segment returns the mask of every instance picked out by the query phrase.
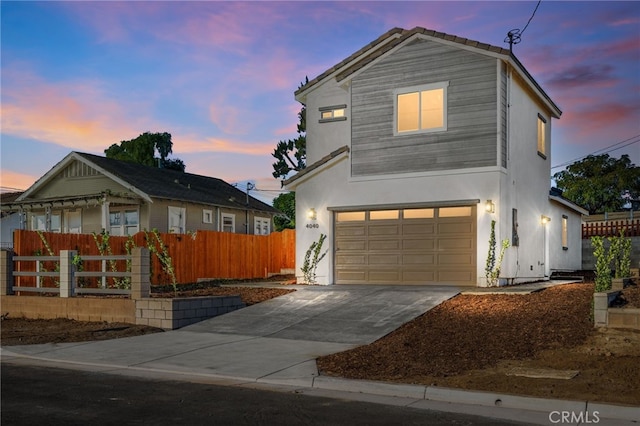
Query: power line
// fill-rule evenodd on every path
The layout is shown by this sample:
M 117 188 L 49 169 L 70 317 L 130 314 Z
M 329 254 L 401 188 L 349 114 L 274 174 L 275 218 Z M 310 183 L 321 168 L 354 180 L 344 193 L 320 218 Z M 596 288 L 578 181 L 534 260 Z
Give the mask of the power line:
M 636 143 L 640 142 L 640 134 L 638 134 L 622 141 L 613 144 L 603 148 L 595 151 L 591 153 L 555 166 L 551 167 L 552 170 L 566 166 L 581 160 L 591 155 L 596 155 L 609 153 L 613 151 L 621 149 Z
M 524 28 L 520 33 L 520 37 L 523 34 L 529 25 L 531 21 L 535 15 L 537 10 L 541 3 L 541 0 L 539 0 L 532 14 Z

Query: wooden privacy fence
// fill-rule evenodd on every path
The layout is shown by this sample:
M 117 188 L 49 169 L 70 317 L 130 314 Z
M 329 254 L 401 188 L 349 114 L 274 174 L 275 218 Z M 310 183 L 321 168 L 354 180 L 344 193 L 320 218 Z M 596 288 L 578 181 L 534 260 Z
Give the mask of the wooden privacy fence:
M 594 236 L 600 236 L 604 237 L 619 236 L 621 231 L 624 231 L 624 237 L 636 237 L 640 236 L 640 219 L 636 219 L 632 220 L 608 221 L 584 223 L 582 225 L 582 239 L 588 239 Z
M 285 230 L 264 236 L 208 231 L 198 231 L 193 234 L 178 234 L 166 233 L 158 234 L 170 257 L 178 283 L 194 283 L 200 278 L 219 278 L 240 279 L 263 278 L 271 274 L 277 274 L 295 269 L 295 230 Z M 61 250 L 76 250 L 80 257 L 101 255 L 93 235 L 83 234 L 41 233 L 47 245 L 36 231 L 15 230 L 14 235 L 14 252 L 19 256 L 49 255 L 49 249 L 54 256 L 58 256 Z M 161 285 L 171 283 L 169 275 L 164 272 L 162 265 L 157 256 L 152 254 L 151 264 L 151 283 Z M 108 243 L 111 253 L 104 254 L 122 255 L 127 254 L 126 245 L 129 237 L 109 236 Z M 151 244 L 163 251 L 153 233 L 139 232 L 132 237 L 135 247 L 147 247 Z M 56 267 L 55 262 L 43 262 L 43 269 L 53 271 Z M 124 261 L 118 261 L 117 270 L 125 270 Z M 91 265 L 91 269 L 100 270 L 100 266 Z M 20 277 L 20 279 L 33 279 L 33 277 Z M 86 262 L 97 262 L 95 259 Z

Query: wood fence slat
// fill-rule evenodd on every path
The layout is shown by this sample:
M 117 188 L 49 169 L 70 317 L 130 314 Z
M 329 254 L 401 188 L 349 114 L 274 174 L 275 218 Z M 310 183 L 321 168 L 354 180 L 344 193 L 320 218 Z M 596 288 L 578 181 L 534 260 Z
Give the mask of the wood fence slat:
M 582 239 L 588 239 L 594 236 L 610 237 L 620 235 L 620 231 L 624 231 L 624 237 L 633 237 L 640 236 L 640 219 L 629 220 L 617 221 L 605 221 L 585 223 L 582 224 Z
M 286 230 L 265 236 L 209 231 L 198 231 L 193 239 L 189 234 L 159 234 L 171 257 L 178 283 L 194 283 L 199 278 L 264 278 L 267 273 L 279 274 L 282 269 L 295 269 L 295 230 Z M 101 270 L 102 263 L 87 256 L 101 255 L 92 234 L 76 234 L 42 233 L 54 255 L 59 256 L 60 250 L 76 250 L 81 257 L 88 257 L 84 262 L 85 270 Z M 14 234 L 14 248 L 17 256 L 33 256 L 38 252 L 44 255 L 50 254 L 36 231 L 16 230 Z M 169 284 L 169 276 L 163 271 L 161 263 L 156 256 L 152 255 L 152 271 L 151 278 L 152 284 Z M 109 236 L 109 243 L 113 257 L 127 255 L 125 247 L 128 237 L 118 236 Z M 146 247 L 148 237 L 153 243 L 157 243 L 152 233 L 139 232 L 132 237 L 136 246 Z M 17 270 L 35 272 L 35 262 L 17 262 Z M 19 276 L 16 284 L 24 286 L 35 285 L 34 277 Z M 42 262 L 46 270 L 53 270 L 55 262 Z M 120 267 L 124 260 L 114 260 Z M 110 270 L 110 264 L 107 260 L 107 269 Z

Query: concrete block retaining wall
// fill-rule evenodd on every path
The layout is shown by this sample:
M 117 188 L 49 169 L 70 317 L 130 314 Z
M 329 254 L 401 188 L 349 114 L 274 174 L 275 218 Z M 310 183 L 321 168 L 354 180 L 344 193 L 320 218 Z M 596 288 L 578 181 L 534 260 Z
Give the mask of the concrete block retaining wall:
M 612 290 L 614 291 L 594 293 L 594 323 L 595 327 L 626 328 L 640 330 L 640 309 L 632 308 L 611 308 L 610 306 L 621 291 Z
M 144 298 L 135 301 L 136 324 L 157 327 L 169 330 L 180 328 L 194 323 L 245 307 L 245 305 L 239 296 L 217 296 L 213 297 L 181 298 Z

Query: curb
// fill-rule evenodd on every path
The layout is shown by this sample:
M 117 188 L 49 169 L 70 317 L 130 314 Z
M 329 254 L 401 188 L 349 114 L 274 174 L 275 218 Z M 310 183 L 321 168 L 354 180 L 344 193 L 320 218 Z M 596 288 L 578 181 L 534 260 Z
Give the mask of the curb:
M 319 376 L 313 379 L 312 388 L 327 390 L 342 391 L 392 397 L 409 398 L 421 400 L 473 405 L 478 406 L 507 409 L 524 410 L 544 413 L 559 412 L 568 412 L 578 415 L 582 412 L 583 419 L 597 412 L 600 419 L 620 420 L 634 422 L 640 422 L 640 407 L 628 406 L 585 401 L 578 401 L 522 396 L 430 386 L 401 384 L 343 379 L 339 378 Z

